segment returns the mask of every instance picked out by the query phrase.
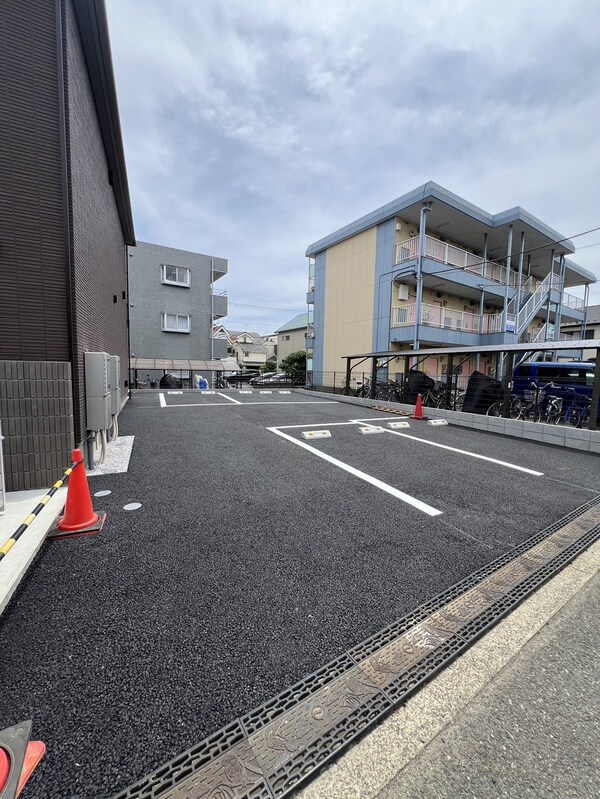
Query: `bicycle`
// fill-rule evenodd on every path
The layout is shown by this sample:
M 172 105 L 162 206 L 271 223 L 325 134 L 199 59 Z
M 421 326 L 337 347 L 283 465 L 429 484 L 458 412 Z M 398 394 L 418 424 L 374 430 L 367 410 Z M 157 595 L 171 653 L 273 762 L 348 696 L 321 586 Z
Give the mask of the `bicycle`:
M 591 398 L 586 395 L 580 394 L 572 387 L 567 387 L 566 390 L 571 393 L 571 397 L 557 397 L 558 402 L 555 405 L 555 411 L 553 417 L 553 423 L 557 424 L 562 421 L 569 426 L 576 427 L 582 427 L 584 423 L 588 421 L 591 407 Z

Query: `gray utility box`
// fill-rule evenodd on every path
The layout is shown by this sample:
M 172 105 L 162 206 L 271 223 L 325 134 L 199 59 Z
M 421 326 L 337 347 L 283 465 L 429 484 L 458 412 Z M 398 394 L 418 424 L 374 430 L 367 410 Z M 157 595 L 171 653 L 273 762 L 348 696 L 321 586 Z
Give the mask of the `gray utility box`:
M 109 376 L 110 400 L 110 409 L 111 415 L 116 416 L 119 414 L 121 407 L 120 371 L 120 356 L 109 355 Z
M 87 423 L 87 430 L 108 430 L 111 425 L 111 399 L 109 381 L 109 355 L 104 352 L 85 352 L 86 415 Z

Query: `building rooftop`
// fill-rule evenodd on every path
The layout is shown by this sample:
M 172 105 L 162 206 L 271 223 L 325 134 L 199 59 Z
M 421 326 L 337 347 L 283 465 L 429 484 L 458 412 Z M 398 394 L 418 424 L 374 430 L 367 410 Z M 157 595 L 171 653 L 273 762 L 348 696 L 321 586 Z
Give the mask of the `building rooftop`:
M 575 247 L 572 242 L 519 206 L 496 214 L 491 214 L 433 182 L 429 182 L 356 220 L 312 244 L 306 249 L 306 256 L 313 256 L 342 241 L 381 223 L 399 216 L 418 230 L 420 210 L 424 202 L 432 202 L 432 209 L 427 216 L 427 228 L 443 236 L 452 238 L 477 251 L 482 249 L 484 233 L 488 233 L 488 258 L 493 259 L 503 258 L 506 254 L 508 226 L 513 225 L 515 233 L 525 232 L 525 250 L 531 254 L 532 265 L 547 263 L 552 248 L 556 257 L 575 252 Z M 567 264 L 566 285 L 596 282 L 597 276 L 569 260 Z M 512 255 L 517 257 L 520 244 L 519 235 L 513 235 Z
M 290 320 L 275 331 L 277 333 L 302 329 L 307 327 L 308 314 L 306 312 L 297 315 Z

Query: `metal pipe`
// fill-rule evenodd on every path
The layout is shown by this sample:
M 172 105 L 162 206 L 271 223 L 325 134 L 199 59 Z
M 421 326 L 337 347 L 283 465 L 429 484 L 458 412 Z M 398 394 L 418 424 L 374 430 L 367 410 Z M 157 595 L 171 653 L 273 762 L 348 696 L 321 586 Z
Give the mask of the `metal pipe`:
M 420 211 L 419 234 L 419 255 L 417 264 L 416 283 L 416 296 L 415 323 L 413 341 L 413 350 L 419 349 L 419 326 L 421 321 L 422 309 L 422 287 L 423 277 L 422 272 L 425 249 L 426 213 L 431 210 L 432 203 L 424 203 Z

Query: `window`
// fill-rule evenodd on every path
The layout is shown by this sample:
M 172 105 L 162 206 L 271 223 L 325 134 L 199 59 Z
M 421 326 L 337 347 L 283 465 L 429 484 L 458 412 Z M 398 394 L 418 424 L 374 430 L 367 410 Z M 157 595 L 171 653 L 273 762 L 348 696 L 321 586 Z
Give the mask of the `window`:
M 167 332 L 190 333 L 191 327 L 191 317 L 188 315 L 184 315 L 168 313 L 161 313 L 161 324 L 162 330 Z
M 191 270 L 185 267 L 162 264 L 161 267 L 161 282 L 166 284 L 184 287 L 190 287 L 191 283 Z
M 289 341 L 290 339 L 290 335 L 285 335 L 283 338 L 284 341 Z

